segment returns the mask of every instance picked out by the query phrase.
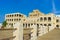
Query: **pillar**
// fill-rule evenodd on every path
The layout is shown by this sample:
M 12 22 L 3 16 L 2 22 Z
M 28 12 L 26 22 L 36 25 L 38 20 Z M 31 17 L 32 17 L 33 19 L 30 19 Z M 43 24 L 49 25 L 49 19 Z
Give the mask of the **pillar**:
M 22 22 L 18 22 L 14 25 L 15 26 L 13 27 L 18 29 L 13 32 L 13 36 L 17 36 L 12 40 L 23 40 L 23 26 Z
M 33 28 L 31 32 L 34 32 L 30 35 L 32 36 L 31 40 L 37 40 L 37 26 L 36 25 L 32 25 L 31 28 Z

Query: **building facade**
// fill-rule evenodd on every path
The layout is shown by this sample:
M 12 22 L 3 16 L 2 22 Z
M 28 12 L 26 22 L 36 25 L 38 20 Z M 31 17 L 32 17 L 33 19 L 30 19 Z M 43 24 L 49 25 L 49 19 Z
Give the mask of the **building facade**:
M 8 25 L 12 26 L 16 23 L 22 21 L 20 20 L 25 20 L 26 16 L 22 15 L 24 14 L 18 13 L 12 13 L 10 14 L 6 14 L 5 17 L 6 22 L 7 20 Z
M 20 21 L 22 21 L 22 24 L 23 24 L 23 28 L 33 28 L 32 32 L 33 31 L 32 36 L 31 37 L 33 38 L 31 40 L 35 39 L 35 38 L 39 36 L 42 36 L 44 34 L 48 33 L 50 31 L 53 30 L 54 28 L 60 28 L 60 17 L 58 17 L 54 14 L 53 13 L 45 14 L 39 11 L 39 10 L 34 10 L 31 13 L 29 13 L 28 17 L 20 13 L 7 14 L 5 15 L 5 19 L 7 21 L 8 25 L 10 25 L 13 26 L 15 23 L 20 22 L 21 23 Z M 35 27 L 32 27 L 33 25 L 37 25 Z M 36 37 L 34 37 L 34 36 L 37 35 Z M 35 27 L 37 27 L 37 29 Z M 34 33 L 34 32 L 36 32 Z M 34 31 L 35 30 L 35 31 Z M 36 33 L 36 34 L 35 33 Z M 35 35 L 34 35 L 35 34 Z M 33 37 L 32 37 L 33 36 Z
M 52 26 L 56 27 L 56 24 L 59 24 L 59 22 L 55 22 L 59 20 L 60 20 L 60 17 L 56 17 L 56 15 L 52 13 L 46 14 L 41 13 L 39 10 L 33 10 L 33 12 L 29 13 L 29 16 L 27 17 L 23 14 L 19 13 L 15 13 L 7 14 L 5 16 L 5 20 L 7 21 L 8 25 L 13 25 L 17 22 L 21 21 L 22 20 L 23 21 L 23 25 L 27 27 L 28 26 L 30 26 L 35 23 L 35 24 L 45 26 Z

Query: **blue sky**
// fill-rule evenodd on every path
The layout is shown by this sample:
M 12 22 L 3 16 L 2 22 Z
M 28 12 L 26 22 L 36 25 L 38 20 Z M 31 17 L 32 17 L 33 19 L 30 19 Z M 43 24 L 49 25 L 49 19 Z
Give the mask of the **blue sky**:
M 26 15 L 30 14 L 28 13 L 31 12 L 33 11 L 31 10 L 37 9 L 42 12 L 46 14 L 52 12 L 53 11 L 52 4 L 52 0 L 0 0 L 0 22 L 3 22 L 4 20 L 4 15 L 8 13 L 11 13 L 20 12 Z M 60 0 L 54 0 L 55 6 L 56 6 L 56 10 L 59 11 L 60 9 Z M 57 14 L 59 14 L 58 12 Z

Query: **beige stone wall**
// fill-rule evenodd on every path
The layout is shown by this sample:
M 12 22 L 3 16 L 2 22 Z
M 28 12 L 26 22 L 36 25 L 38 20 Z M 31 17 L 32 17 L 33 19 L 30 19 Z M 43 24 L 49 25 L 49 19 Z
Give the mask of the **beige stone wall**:
M 60 27 L 60 17 L 56 17 L 56 20 L 58 20 L 58 22 L 55 21 L 56 24 L 55 25 L 59 25 L 59 29 Z M 56 26 L 56 27 L 57 27 L 58 26 Z
M 12 40 L 14 38 L 13 33 L 14 30 L 12 29 L 0 29 L 0 40 L 3 39 L 7 40 L 8 39 Z
M 18 13 L 14 13 L 10 14 L 6 14 L 5 17 L 6 22 L 7 20 L 8 25 L 13 24 L 13 25 L 18 22 L 22 21 L 20 20 L 24 21 L 26 18 L 26 16 L 22 14 Z M 12 17 L 12 15 L 13 15 L 13 16 Z M 16 16 L 15 17 L 15 15 L 16 15 Z M 20 17 L 20 15 L 21 15 L 21 16 Z

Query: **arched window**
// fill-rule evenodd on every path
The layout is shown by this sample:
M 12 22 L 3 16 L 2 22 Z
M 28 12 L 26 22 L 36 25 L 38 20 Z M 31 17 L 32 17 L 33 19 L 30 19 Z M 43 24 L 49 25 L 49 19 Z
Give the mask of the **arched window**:
M 39 26 L 39 24 L 36 25 Z
M 27 22 L 26 24 L 26 29 L 27 27 Z
M 11 19 L 10 20 L 11 22 Z
M 11 15 L 12 17 L 14 16 L 12 15 Z
M 48 17 L 48 21 L 51 21 L 51 17 Z
M 43 21 L 43 18 L 41 16 L 40 21 Z
M 21 15 L 18 16 L 21 17 Z
M 16 18 L 16 13 L 15 16 Z
M 59 26 L 60 25 L 56 25 L 57 29 Z
M 39 28 L 39 24 L 37 24 L 37 28 Z
M 28 27 L 30 27 L 30 24 L 28 24 Z
M 13 19 L 12 20 L 13 22 Z
M 39 25 L 44 26 L 42 24 Z
M 57 22 L 59 22 L 58 18 L 56 21 Z
M 19 15 L 18 13 L 17 16 Z
M 48 18 L 44 17 L 44 21 L 48 20 L 46 19 Z
M 17 19 L 16 19 L 17 21 L 19 20 Z
M 20 18 L 19 21 L 21 20 Z
M 51 26 L 51 24 L 48 24 L 48 26 Z
M 11 18 L 11 15 L 10 16 Z
M 47 26 L 47 24 L 44 24 L 44 26 Z
M 13 26 L 13 23 L 11 23 L 11 26 Z

